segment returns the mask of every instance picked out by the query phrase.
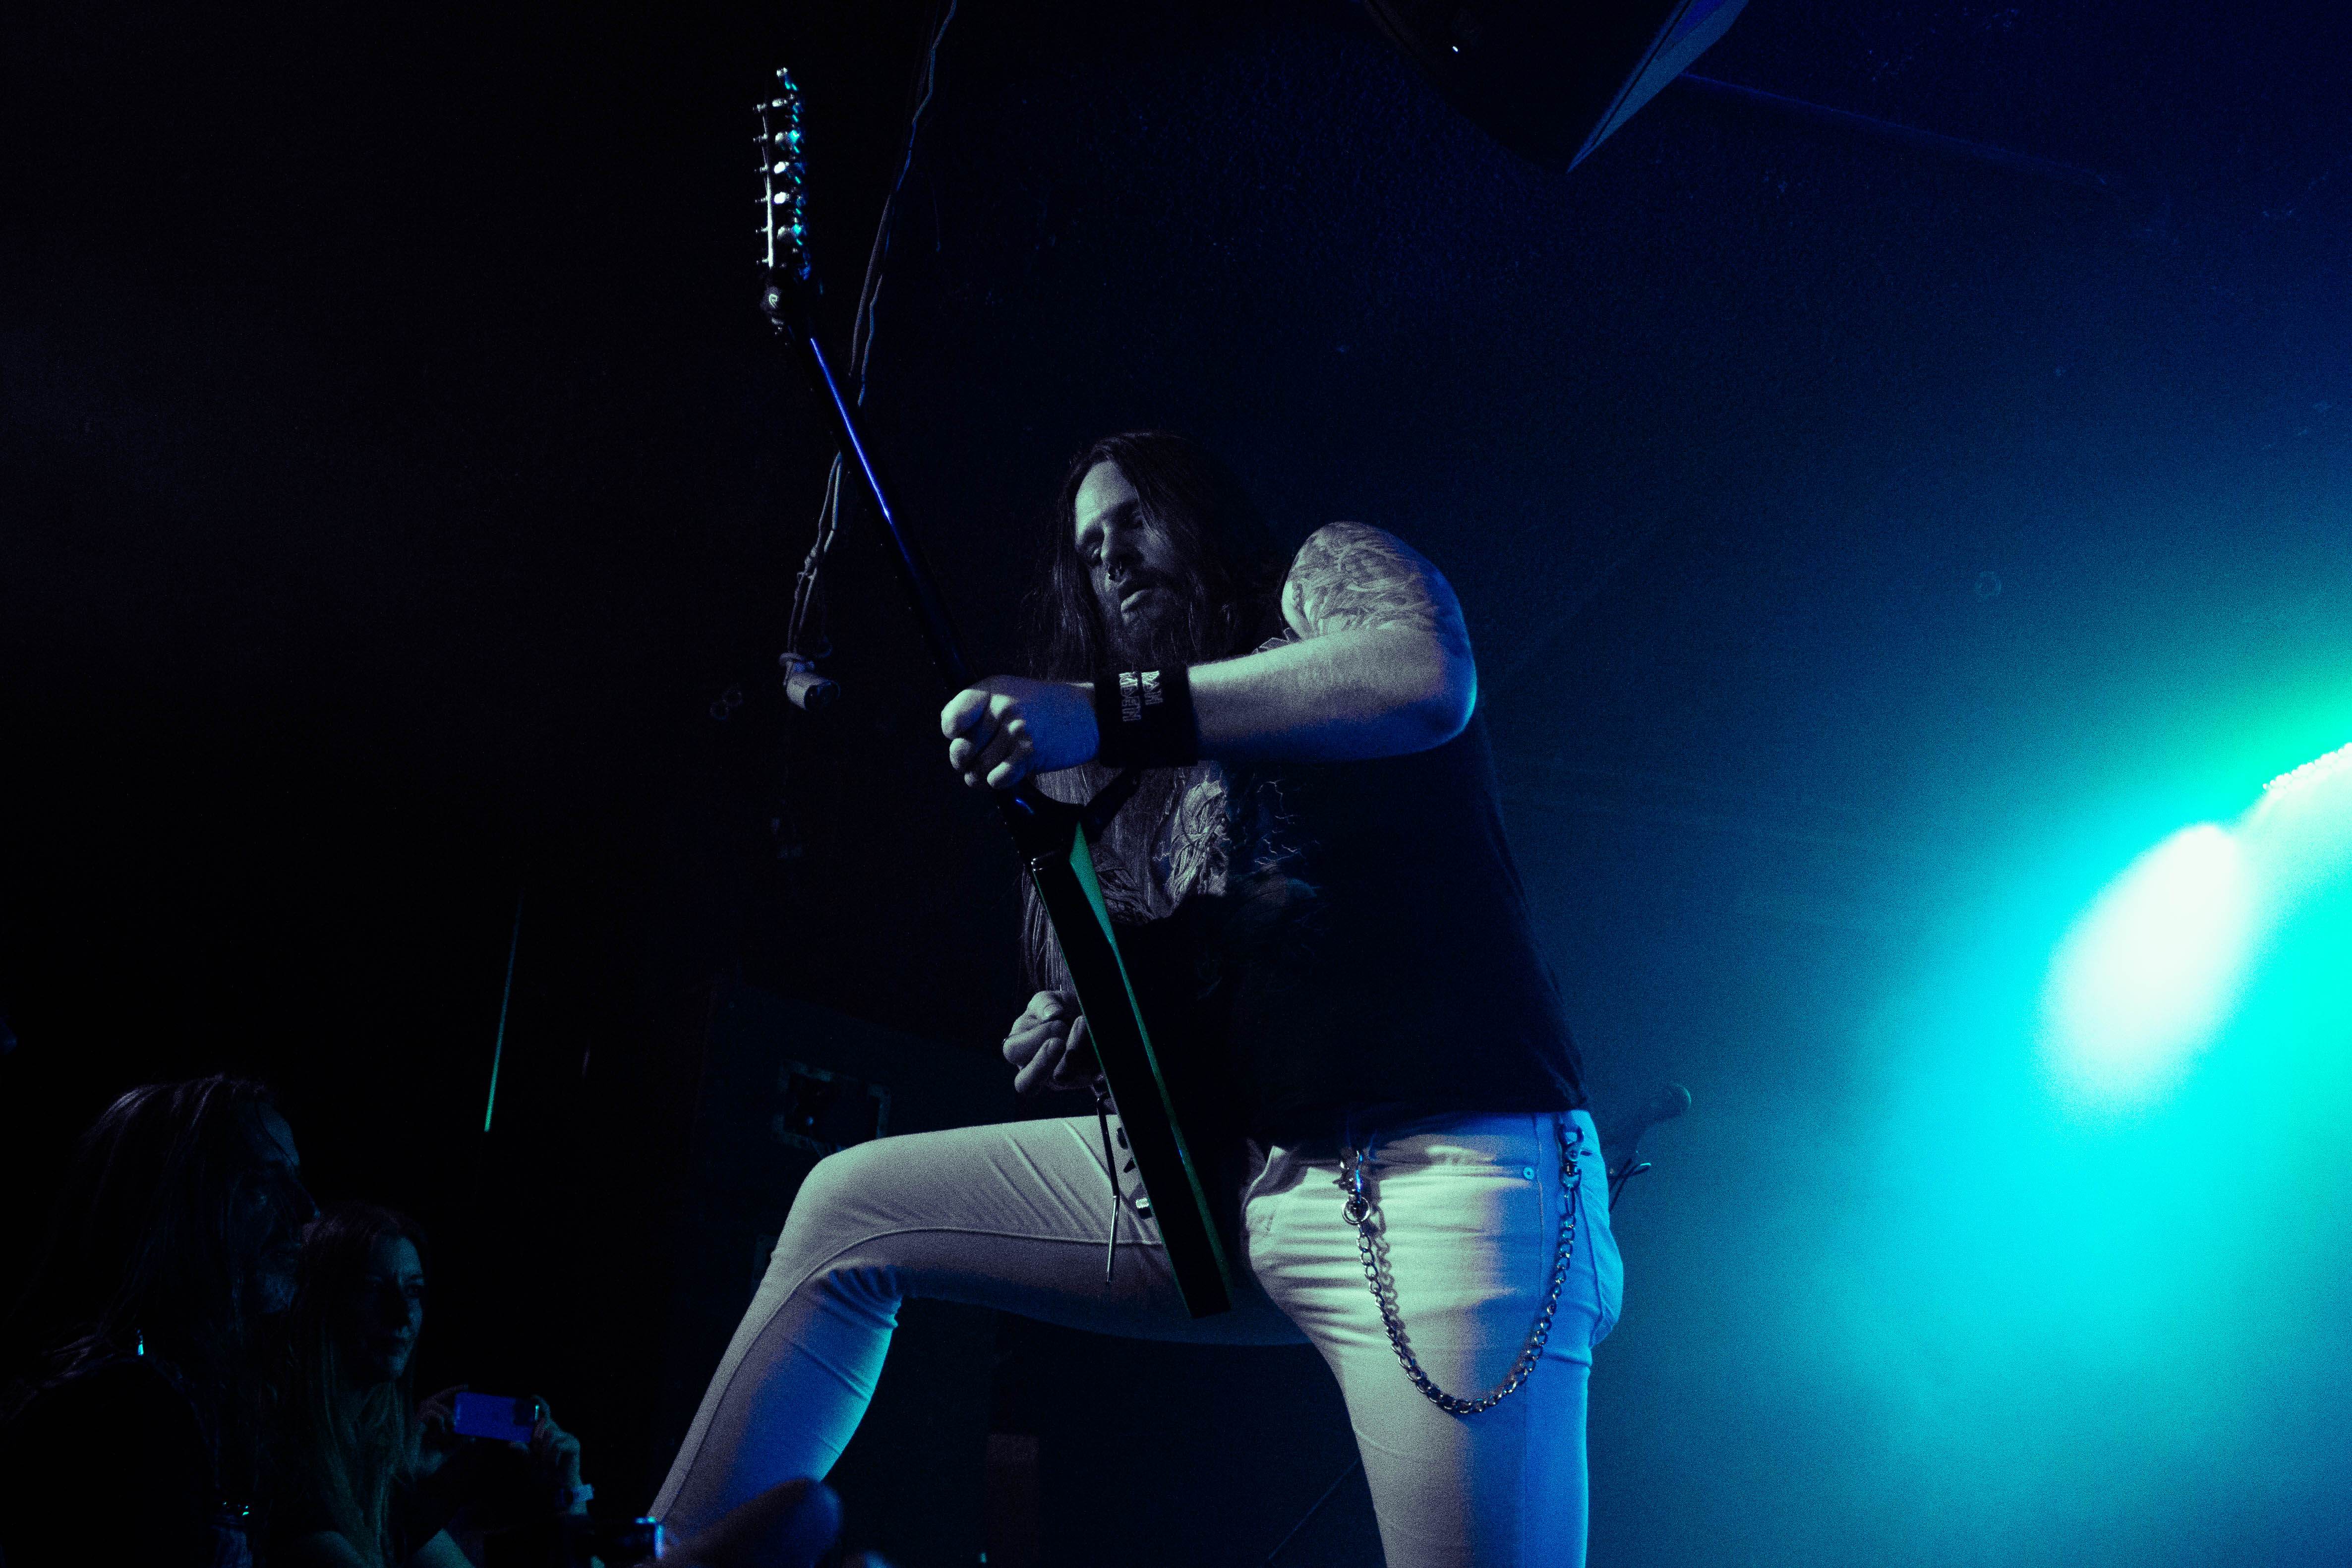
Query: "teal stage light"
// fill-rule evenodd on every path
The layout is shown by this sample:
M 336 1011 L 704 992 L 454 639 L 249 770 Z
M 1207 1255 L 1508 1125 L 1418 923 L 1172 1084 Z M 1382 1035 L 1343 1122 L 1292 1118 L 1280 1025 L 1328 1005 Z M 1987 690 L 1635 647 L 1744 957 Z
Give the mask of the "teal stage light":
M 2352 768 L 2352 742 L 2347 744 L 2271 779 L 2264 787 L 2265 796 L 2284 790 L 2313 788 Z
M 2202 1049 L 2228 1027 L 2262 952 L 2291 919 L 2339 883 L 2352 861 L 2352 745 L 2347 745 L 2271 779 L 2255 803 L 2228 827 L 2210 822 L 2183 829 L 2139 857 L 2109 884 L 2062 939 L 2052 957 L 2042 998 L 2044 1046 L 2054 1078 L 2067 1099 L 2112 1111 L 2146 1103 L 2179 1081 Z
M 2240 990 L 2254 924 L 2255 900 L 2245 856 L 2231 831 L 2208 822 L 2180 831 L 2138 858 L 2099 896 L 2062 941 L 2052 964 L 2044 1017 L 2061 1079 L 2079 1096 L 2108 1104 L 2138 1101 L 2171 1083 L 2226 1020 Z
M 2073 844 L 2044 824 L 1989 848 L 1975 900 L 1955 901 L 1857 1030 L 1851 1086 L 1827 1106 L 1759 1074 L 1756 1117 L 1803 1127 L 1806 1145 L 1837 1152 L 1760 1184 L 1727 1151 L 1719 1253 L 1783 1275 L 1785 1301 L 1755 1307 L 1732 1368 L 1776 1359 L 1799 1370 L 1753 1394 L 1756 1409 L 1837 1409 L 1854 1459 L 1843 1513 L 1864 1517 L 1873 1497 L 1910 1497 L 1976 1543 L 1969 1563 L 2187 1563 L 2218 1553 L 2150 1548 L 2217 1493 L 2302 1500 L 2317 1519 L 2346 1489 L 2343 1415 L 2352 1397 L 2352 750 L 2256 790 L 2265 778 L 2343 739 L 2343 705 L 2237 773 L 2217 802 L 2203 774 L 2152 821 L 2145 796 L 2117 801 Z M 1806 1237 L 1784 1260 L 1780 1237 Z

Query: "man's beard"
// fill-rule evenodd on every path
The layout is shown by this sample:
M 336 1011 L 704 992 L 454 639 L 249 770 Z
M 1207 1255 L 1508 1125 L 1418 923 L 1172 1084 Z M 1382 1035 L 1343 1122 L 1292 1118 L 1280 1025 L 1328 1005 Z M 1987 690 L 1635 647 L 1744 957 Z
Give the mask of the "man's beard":
M 1192 664 L 1223 655 L 1227 650 L 1210 646 L 1218 620 L 1213 607 L 1206 603 L 1195 583 L 1161 580 L 1153 582 L 1151 613 L 1132 619 L 1114 613 L 1106 617 L 1111 653 L 1121 668 L 1142 670 Z

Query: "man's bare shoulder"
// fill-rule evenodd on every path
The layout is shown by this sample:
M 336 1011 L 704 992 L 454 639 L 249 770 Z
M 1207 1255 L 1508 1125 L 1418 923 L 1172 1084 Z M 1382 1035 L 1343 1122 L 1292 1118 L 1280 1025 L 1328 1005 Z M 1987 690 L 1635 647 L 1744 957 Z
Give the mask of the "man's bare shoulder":
M 1430 561 L 1391 532 L 1360 522 L 1333 522 L 1315 531 L 1299 549 L 1283 587 L 1282 606 L 1286 619 L 1305 637 L 1342 630 L 1395 625 L 1426 629 L 1452 653 L 1467 657 L 1470 649 L 1458 602 L 1447 580 Z

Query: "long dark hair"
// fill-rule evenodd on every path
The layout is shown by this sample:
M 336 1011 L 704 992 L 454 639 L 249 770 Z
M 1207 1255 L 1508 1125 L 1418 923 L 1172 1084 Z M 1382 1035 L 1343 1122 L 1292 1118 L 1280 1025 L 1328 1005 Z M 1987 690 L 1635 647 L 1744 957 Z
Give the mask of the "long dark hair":
M 0 1421 L 14 1418 L 44 1392 L 122 1358 L 135 1358 L 172 1383 L 189 1402 L 212 1459 L 215 1484 L 227 1498 L 249 1497 L 259 1479 L 263 1359 L 257 1353 L 261 1313 L 247 1293 L 259 1285 L 259 1264 L 268 1252 L 290 1243 L 311 1211 L 310 1199 L 293 1173 L 263 1158 L 270 1092 L 251 1080 L 217 1077 L 136 1088 L 116 1100 L 81 1138 L 71 1159 L 33 1282 L 1 1333 Z
M 135 1088 L 118 1098 L 79 1141 L 58 1197 L 42 1260 L 4 1335 L 8 1362 L 20 1375 L 20 1397 L 105 1356 L 146 1354 L 169 1362 L 192 1379 L 219 1381 L 247 1359 L 257 1316 L 246 1298 L 260 1252 L 309 1218 L 310 1199 L 289 1173 L 271 1170 L 259 1155 L 271 1092 L 256 1081 L 215 1077 Z
M 1287 564 L 1257 507 L 1228 468 L 1199 444 L 1170 432 L 1144 430 L 1098 438 L 1073 460 L 1056 493 L 1044 552 L 1044 568 L 1025 603 L 1032 674 L 1040 679 L 1092 680 L 1111 664 L 1115 652 L 1076 540 L 1076 500 L 1086 476 L 1102 462 L 1114 462 L 1136 490 L 1143 514 L 1166 530 L 1185 569 L 1187 612 L 1167 656 L 1196 664 L 1247 653 L 1282 627 L 1277 592 Z
M 286 1323 L 284 1361 L 278 1382 L 278 1457 L 288 1481 L 323 1511 L 362 1561 L 374 1568 L 392 1561 L 391 1521 L 393 1492 L 415 1465 L 417 1445 L 413 1354 L 399 1378 L 362 1387 L 353 1375 L 348 1352 L 352 1303 L 378 1242 L 391 1237 L 408 1239 L 427 1262 L 425 1237 L 414 1221 L 390 1208 L 343 1203 L 329 1209 L 307 1232 L 301 1254 L 296 1299 Z M 359 1394 L 347 1412 L 346 1396 Z
M 1025 603 L 1032 674 L 1045 680 L 1097 680 L 1122 656 L 1107 628 L 1076 535 L 1076 499 L 1087 476 L 1103 462 L 1114 463 L 1135 489 L 1142 513 L 1169 534 L 1183 575 L 1169 586 L 1183 597 L 1185 613 L 1154 636 L 1149 653 L 1127 651 L 1153 663 L 1198 664 L 1247 653 L 1284 629 L 1278 593 L 1288 564 L 1263 515 L 1232 472 L 1201 444 L 1171 432 L 1143 430 L 1101 437 L 1073 459 L 1055 495 L 1037 580 Z M 1175 856 L 1175 897 L 1222 876 L 1231 862 L 1233 800 L 1257 800 L 1272 785 L 1254 775 L 1234 780 L 1222 805 L 1194 791 L 1196 769 L 1150 773 L 1095 847 L 1096 868 L 1115 920 L 1142 922 L 1159 914 L 1151 861 L 1164 832 Z M 1071 983 L 1050 924 L 1024 877 L 1021 953 L 1024 978 L 1034 988 L 1066 989 Z M 1089 763 L 1045 783 L 1050 793 L 1082 801 L 1111 778 L 1108 770 Z

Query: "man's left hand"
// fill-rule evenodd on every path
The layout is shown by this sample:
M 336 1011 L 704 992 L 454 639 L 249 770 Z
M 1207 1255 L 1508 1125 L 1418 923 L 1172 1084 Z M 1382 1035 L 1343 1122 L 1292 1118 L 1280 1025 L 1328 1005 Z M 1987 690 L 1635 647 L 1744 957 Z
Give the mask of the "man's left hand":
M 969 787 L 1011 789 L 1033 773 L 1076 766 L 1092 758 L 1100 745 L 1089 686 L 1084 684 L 1041 681 L 1015 676 L 991 676 L 953 696 L 941 712 L 941 730 L 950 741 L 947 761 Z

